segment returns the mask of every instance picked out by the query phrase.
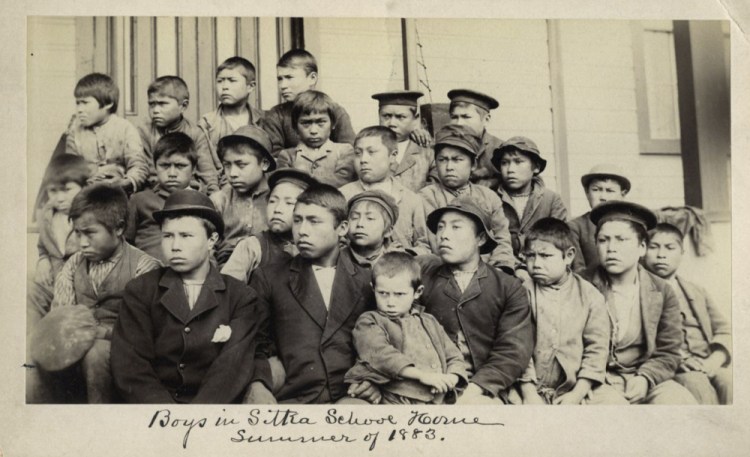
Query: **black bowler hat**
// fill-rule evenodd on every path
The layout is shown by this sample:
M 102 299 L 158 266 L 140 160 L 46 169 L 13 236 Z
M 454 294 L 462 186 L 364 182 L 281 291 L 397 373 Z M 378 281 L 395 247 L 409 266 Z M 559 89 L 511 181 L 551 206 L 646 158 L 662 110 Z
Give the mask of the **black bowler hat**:
M 635 203 L 619 200 L 607 201 L 592 209 L 589 217 L 592 222 L 598 227 L 605 222 L 610 221 L 628 221 L 636 223 L 644 227 L 647 231 L 653 229 L 657 223 L 656 215 L 649 209 L 644 206 Z
M 490 229 L 491 226 L 490 217 L 487 213 L 474 203 L 469 196 L 456 198 L 446 206 L 433 210 L 427 217 L 427 226 L 431 232 L 436 233 L 438 224 L 443 214 L 447 212 L 458 212 L 467 216 L 474 220 L 484 231 L 486 235 L 486 241 L 480 248 L 479 253 L 484 254 L 492 252 L 498 244 L 494 238 Z
M 220 237 L 222 237 L 224 232 L 224 222 L 221 215 L 216 209 L 213 203 L 207 196 L 200 192 L 190 189 L 182 189 L 174 192 L 167 198 L 163 209 L 158 211 L 153 211 L 153 217 L 156 222 L 160 224 L 168 217 L 193 216 L 205 219 L 211 222 L 215 227 Z

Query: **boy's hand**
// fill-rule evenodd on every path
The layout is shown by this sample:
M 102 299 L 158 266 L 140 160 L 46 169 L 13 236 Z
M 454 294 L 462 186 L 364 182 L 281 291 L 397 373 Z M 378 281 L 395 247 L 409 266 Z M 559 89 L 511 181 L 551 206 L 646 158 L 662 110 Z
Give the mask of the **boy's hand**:
M 420 127 L 418 127 L 410 133 L 409 137 L 413 141 L 422 147 L 426 147 L 431 143 L 432 139 L 430 133 L 426 130 Z
M 546 403 L 538 393 L 535 389 L 533 392 L 523 392 L 523 404 L 526 405 L 528 404 L 533 405 L 545 405 Z
M 485 397 L 483 389 L 479 385 L 470 382 L 467 387 L 458 398 L 456 401 L 456 405 L 466 405 L 487 404 L 487 397 Z
M 625 386 L 625 398 L 631 403 L 637 403 L 643 400 L 647 396 L 649 384 L 647 379 L 643 376 L 638 375 L 628 380 Z
M 712 352 L 710 356 L 702 361 L 702 363 L 704 370 L 703 370 L 709 378 L 713 378 L 720 367 L 721 368 L 726 363 L 727 357 L 726 353 L 722 350 L 717 350 Z
M 680 367 L 680 371 L 686 372 L 697 371 L 702 372 L 704 371 L 704 367 L 702 359 L 695 357 L 689 357 L 681 362 Z
M 278 404 L 272 393 L 267 389 L 263 383 L 257 381 L 250 384 L 248 391 L 243 400 L 243 404 Z
M 359 398 L 367 401 L 372 404 L 376 404 L 380 403 L 382 396 L 379 388 L 366 380 L 356 384 L 351 384 L 347 392 L 350 397 Z
M 459 383 L 460 379 L 458 375 L 451 373 L 447 374 L 442 375 L 445 376 L 448 386 L 448 390 L 455 388 L 458 383 Z
M 419 382 L 425 385 L 432 387 L 432 393 L 444 393 L 448 392 L 452 388 L 449 385 L 449 381 L 446 375 L 439 373 L 423 372 L 419 377 Z

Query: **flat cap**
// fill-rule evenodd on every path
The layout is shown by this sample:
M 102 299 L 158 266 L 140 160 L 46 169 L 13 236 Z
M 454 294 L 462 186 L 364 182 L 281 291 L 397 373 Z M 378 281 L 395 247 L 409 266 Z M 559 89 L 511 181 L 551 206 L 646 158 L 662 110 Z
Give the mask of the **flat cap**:
M 483 93 L 469 89 L 455 89 L 448 92 L 447 95 L 451 102 L 464 102 L 473 104 L 487 111 L 489 111 L 498 107 L 499 103 L 495 98 Z
M 385 192 L 380 190 L 370 190 L 359 193 L 351 198 L 348 203 L 348 211 L 351 211 L 355 204 L 361 201 L 368 201 L 379 205 L 384 209 L 391 219 L 390 222 L 392 226 L 397 221 L 399 214 L 398 206 L 394 198 Z
M 290 182 L 305 190 L 311 186 L 319 183 L 317 179 L 316 179 L 306 171 L 294 168 L 286 167 L 275 170 L 268 177 L 268 184 L 271 191 L 272 189 L 282 182 Z
M 469 127 L 462 125 L 458 125 L 448 124 L 440 129 L 435 135 L 435 144 L 434 148 L 436 152 L 445 146 L 453 146 L 461 149 L 474 158 L 478 157 L 481 147 L 481 140 Z
M 379 101 L 379 106 L 392 105 L 399 105 L 417 107 L 418 105 L 418 99 L 424 95 L 423 93 L 418 91 L 398 90 L 394 91 L 389 91 L 372 95 L 372 98 Z
M 240 128 L 234 132 L 221 138 L 218 144 L 218 148 L 222 149 L 233 142 L 246 142 L 250 144 L 261 151 L 270 164 L 268 171 L 273 171 L 276 167 L 276 163 L 275 159 L 271 153 L 272 147 L 270 138 L 264 130 L 254 125 L 247 125 Z
M 656 215 L 649 209 L 644 206 L 635 203 L 619 200 L 612 200 L 603 203 L 593 209 L 590 214 L 590 219 L 597 227 L 606 222 L 611 221 L 630 221 L 638 224 L 644 227 L 647 231 L 653 229 L 657 223 Z

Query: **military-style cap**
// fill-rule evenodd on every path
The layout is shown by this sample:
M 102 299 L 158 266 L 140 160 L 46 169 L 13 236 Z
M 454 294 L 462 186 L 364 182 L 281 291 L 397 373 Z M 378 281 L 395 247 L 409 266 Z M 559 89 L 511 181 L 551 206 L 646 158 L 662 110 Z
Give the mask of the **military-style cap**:
M 448 124 L 440 129 L 435 135 L 435 144 L 434 148 L 436 153 L 444 146 L 453 146 L 462 150 L 474 158 L 477 157 L 481 148 L 481 140 L 469 127 L 462 125 L 458 125 Z
M 270 190 L 272 190 L 279 184 L 283 182 L 290 182 L 305 190 L 311 186 L 319 183 L 317 179 L 316 179 L 306 171 L 294 168 L 285 167 L 278 169 L 269 175 L 267 180 Z
M 221 215 L 216 209 L 212 201 L 203 193 L 190 189 L 184 189 L 173 192 L 166 200 L 163 209 L 158 211 L 154 211 L 152 215 L 153 219 L 160 224 L 168 217 L 193 216 L 205 219 L 213 223 L 220 237 L 224 234 L 224 222 Z
M 417 107 L 418 105 L 417 100 L 424 95 L 422 92 L 416 91 L 396 90 L 387 92 L 379 93 L 372 95 L 372 98 L 379 101 L 379 106 L 394 105 L 399 105 Z
M 648 231 L 655 227 L 657 223 L 656 215 L 649 209 L 644 206 L 635 203 L 619 200 L 611 200 L 603 203 L 593 209 L 590 214 L 589 218 L 597 227 L 608 221 L 630 221 L 638 224 L 642 226 Z
M 499 172 L 500 168 L 500 162 L 504 153 L 513 150 L 518 150 L 527 155 L 535 162 L 539 169 L 539 173 L 542 173 L 546 167 L 547 161 L 543 159 L 536 144 L 528 138 L 521 136 L 515 136 L 505 141 L 497 148 L 493 152 L 492 163 Z
M 464 102 L 473 104 L 487 111 L 497 108 L 499 106 L 499 102 L 494 98 L 483 93 L 468 89 L 455 89 L 448 92 L 447 95 L 451 102 Z
M 276 163 L 275 159 L 271 153 L 272 147 L 270 138 L 264 130 L 254 125 L 247 125 L 240 128 L 234 132 L 221 138 L 218 144 L 218 149 L 223 149 L 228 142 L 235 142 L 242 141 L 250 143 L 254 147 L 261 151 L 270 164 L 268 171 L 273 171 L 276 167 Z
M 444 213 L 452 211 L 460 213 L 469 217 L 482 227 L 486 235 L 486 241 L 480 248 L 479 253 L 484 254 L 492 252 L 498 244 L 494 238 L 490 229 L 491 226 L 490 215 L 476 205 L 470 197 L 466 196 L 457 198 L 452 201 L 446 206 L 438 208 L 431 212 L 427 217 L 427 226 L 431 232 L 437 233 L 438 224 Z
M 618 165 L 612 164 L 598 164 L 592 168 L 589 172 L 581 177 L 581 183 L 586 191 L 591 181 L 595 179 L 613 179 L 619 182 L 623 190 L 627 193 L 631 188 L 631 182 L 624 174 L 622 170 Z
M 384 209 L 391 219 L 391 225 L 395 224 L 396 220 L 398 219 L 399 213 L 398 206 L 394 198 L 385 192 L 380 190 L 370 190 L 359 193 L 351 198 L 348 203 L 348 211 L 350 212 L 356 203 L 363 201 L 368 201 L 379 205 Z

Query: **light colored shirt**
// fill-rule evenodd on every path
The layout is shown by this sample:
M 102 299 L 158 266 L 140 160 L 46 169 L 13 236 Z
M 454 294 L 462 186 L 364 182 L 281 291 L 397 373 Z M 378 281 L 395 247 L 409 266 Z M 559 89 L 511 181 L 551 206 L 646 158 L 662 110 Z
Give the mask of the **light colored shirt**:
M 183 280 L 183 286 L 189 307 L 192 311 L 197 301 L 204 283 L 203 281 L 187 281 Z
M 336 267 L 327 267 L 317 266 L 313 265 L 313 271 L 327 310 L 330 308 L 330 302 L 333 284 L 336 272 Z
M 475 274 L 477 270 L 466 271 L 454 270 L 453 269 L 452 273 L 462 293 L 464 292 L 470 283 Z
M 510 199 L 517 214 L 522 219 L 526 207 L 530 197 L 530 194 L 525 194 L 527 195 L 517 196 L 509 195 Z
M 399 164 L 401 163 L 405 155 L 405 153 L 409 145 L 410 141 L 411 140 L 407 140 L 397 143 L 397 151 L 396 163 Z

